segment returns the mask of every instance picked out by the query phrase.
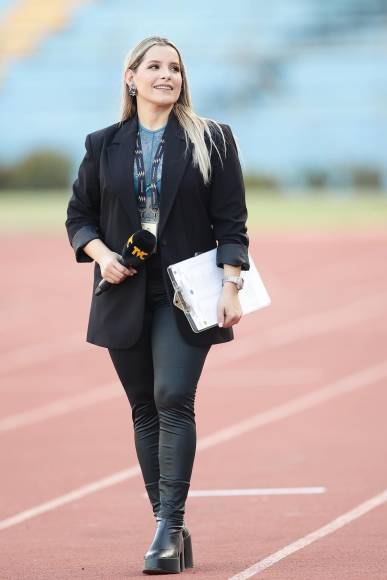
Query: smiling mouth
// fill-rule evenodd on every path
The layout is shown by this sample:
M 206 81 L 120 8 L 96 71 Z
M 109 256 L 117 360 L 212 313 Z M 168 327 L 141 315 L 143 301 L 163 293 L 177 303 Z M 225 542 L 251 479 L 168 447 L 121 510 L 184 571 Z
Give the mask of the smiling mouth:
M 168 87 L 165 87 L 161 86 L 159 87 L 153 87 L 157 90 L 172 91 L 172 88 Z

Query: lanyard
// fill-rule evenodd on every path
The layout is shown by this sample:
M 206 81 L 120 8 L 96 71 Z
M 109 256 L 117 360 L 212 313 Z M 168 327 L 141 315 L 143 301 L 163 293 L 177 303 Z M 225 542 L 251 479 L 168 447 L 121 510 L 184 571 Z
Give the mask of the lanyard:
M 140 211 L 146 208 L 145 177 L 145 168 L 140 135 L 140 131 L 138 131 L 137 135 L 135 155 L 138 177 L 138 206 Z M 159 193 L 157 189 L 157 174 L 158 168 L 163 152 L 165 140 L 162 136 L 152 163 L 151 181 L 150 185 L 152 197 L 152 209 L 156 212 L 159 207 Z

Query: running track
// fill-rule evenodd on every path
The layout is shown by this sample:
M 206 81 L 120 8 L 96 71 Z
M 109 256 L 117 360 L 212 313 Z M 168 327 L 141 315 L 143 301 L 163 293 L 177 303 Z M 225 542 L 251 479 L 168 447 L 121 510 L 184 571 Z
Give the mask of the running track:
M 387 423 L 386 419 L 387 391 L 387 235 L 379 232 L 341 235 L 252 235 L 251 252 L 273 299 L 270 308 L 245 316 L 235 328 L 236 340 L 211 348 L 198 388 L 196 403 L 198 446 L 185 518 L 193 537 L 195 567 L 183 574 L 200 579 L 358 580 L 385 580 L 387 576 Z M 0 413 L 1 451 L 0 579 L 107 579 L 142 578 L 142 559 L 154 535 L 154 523 L 136 459 L 129 406 L 114 373 L 106 350 L 87 344 L 84 339 L 91 291 L 91 265 L 76 264 L 66 239 L 2 237 L 0 249 L 2 272 L 0 311 L 1 316 Z

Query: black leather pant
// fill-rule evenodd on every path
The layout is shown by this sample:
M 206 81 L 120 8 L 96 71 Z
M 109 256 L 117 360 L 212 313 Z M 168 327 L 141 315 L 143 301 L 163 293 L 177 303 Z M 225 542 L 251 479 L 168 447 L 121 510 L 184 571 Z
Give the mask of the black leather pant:
M 180 526 L 183 522 L 185 503 L 189 488 L 196 448 L 196 429 L 194 405 L 197 384 L 210 346 L 202 347 L 188 344 L 182 336 L 176 324 L 172 309 L 177 307 L 170 305 L 162 277 L 159 255 L 155 254 L 146 263 L 147 271 L 147 299 L 142 333 L 138 341 L 130 349 L 109 349 L 109 353 L 128 398 L 132 411 L 136 451 L 147 491 L 152 504 L 154 513 L 171 519 Z

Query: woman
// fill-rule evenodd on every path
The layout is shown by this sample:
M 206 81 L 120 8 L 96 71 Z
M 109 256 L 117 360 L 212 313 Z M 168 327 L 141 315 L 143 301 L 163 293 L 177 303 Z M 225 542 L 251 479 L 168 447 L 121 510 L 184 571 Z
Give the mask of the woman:
M 107 348 L 131 406 L 136 450 L 144 481 L 157 523 L 154 538 L 144 558 L 143 573 L 176 573 L 193 566 L 191 536 L 183 521 L 196 447 L 196 431 L 194 405 L 196 388 L 211 344 L 227 342 L 234 338 L 232 326 L 240 320 L 242 313 L 239 300 L 240 271 L 249 269 L 244 185 L 235 141 L 229 126 L 196 115 L 192 108 L 186 74 L 180 53 L 173 43 L 162 37 L 150 37 L 139 43 L 129 54 L 125 62 L 121 121 L 86 136 L 86 154 L 81 164 L 68 207 L 66 229 L 78 263 L 95 261 L 93 293 L 86 341 Z M 218 303 L 218 326 L 194 334 L 183 312 L 173 305 L 173 288 L 166 271 L 166 266 L 216 247 L 217 265 L 224 269 L 224 282 Z M 152 231 L 157 237 L 156 249 L 141 268 L 125 267 L 117 260 L 128 236 L 142 228 Z M 102 278 L 115 285 L 107 292 L 95 297 L 94 291 Z

